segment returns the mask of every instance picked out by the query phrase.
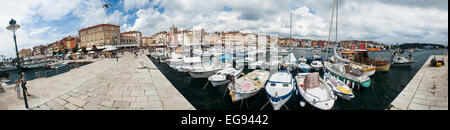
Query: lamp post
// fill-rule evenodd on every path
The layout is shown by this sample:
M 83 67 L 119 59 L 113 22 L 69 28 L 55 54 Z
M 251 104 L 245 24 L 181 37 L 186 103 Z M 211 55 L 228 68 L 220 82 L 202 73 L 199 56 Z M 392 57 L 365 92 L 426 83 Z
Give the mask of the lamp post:
M 19 71 L 18 75 L 20 76 L 22 72 L 22 69 L 20 65 L 20 59 L 18 51 L 16 39 L 16 35 L 15 34 L 16 30 L 20 28 L 20 25 L 16 24 L 16 21 L 13 19 L 12 18 L 9 22 L 9 27 L 8 25 L 7 29 L 13 32 L 13 37 L 15 45 L 16 54 L 17 58 L 17 67 Z M 25 107 L 27 109 L 29 109 L 27 101 L 27 97 L 24 87 L 25 89 L 25 85 L 23 83 L 22 86 L 23 92 Z
M 115 53 L 116 57 L 116 61 L 118 62 L 118 54 L 117 41 L 117 36 L 113 37 L 115 38 L 114 41 L 116 49 L 116 55 Z

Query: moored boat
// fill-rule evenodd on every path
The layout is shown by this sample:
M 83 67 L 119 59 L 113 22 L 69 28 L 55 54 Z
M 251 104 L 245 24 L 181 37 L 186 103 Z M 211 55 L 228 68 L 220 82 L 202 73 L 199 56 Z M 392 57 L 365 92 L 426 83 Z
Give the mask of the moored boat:
M 340 97 L 346 100 L 350 100 L 354 98 L 356 96 L 353 93 L 352 89 L 346 84 L 342 81 L 335 77 L 334 77 L 329 73 L 325 73 L 323 78 L 326 83 L 331 87 L 335 94 L 336 94 Z
M 295 88 L 294 87 L 294 81 L 290 72 L 286 70 L 280 70 L 272 75 L 266 85 L 265 90 L 270 102 L 275 110 L 279 110 L 290 98 L 294 92 Z
M 266 84 L 267 80 L 269 77 L 270 72 L 266 70 L 262 70 L 258 69 L 251 72 L 244 76 L 237 79 L 233 82 L 228 85 L 228 88 L 230 91 L 229 95 L 231 96 L 232 102 L 234 102 L 242 100 L 253 96 L 259 92 L 264 86 Z
M 302 62 L 298 64 L 297 67 L 301 72 L 310 72 L 311 68 L 311 66 L 305 63 Z
M 370 77 L 369 77 L 366 75 L 364 75 L 357 72 L 360 70 L 352 68 L 351 69 L 351 65 L 347 64 L 337 63 L 333 63 L 326 61 L 324 61 L 324 65 L 327 71 L 331 73 L 331 75 L 336 76 L 341 80 L 342 80 L 345 82 L 349 81 L 352 87 L 353 88 L 356 84 L 357 87 L 359 85 L 363 87 L 369 87 L 371 82 Z
M 311 63 L 311 67 L 316 71 L 320 71 L 323 67 L 323 65 L 321 61 L 312 61 Z
M 336 97 L 331 89 L 331 87 L 326 84 L 320 77 L 318 72 L 314 72 L 316 73 L 298 73 L 298 75 L 294 77 L 297 83 L 297 89 L 302 96 L 304 100 L 305 100 L 311 105 L 319 109 L 324 110 L 330 110 L 334 105 L 334 103 L 336 99 Z
M 235 79 L 240 77 L 241 73 L 242 73 L 242 69 L 238 70 L 233 68 L 227 68 L 220 70 L 215 74 L 209 77 L 208 78 L 208 79 L 214 87 L 226 85 L 231 82 L 230 75 L 234 76 Z

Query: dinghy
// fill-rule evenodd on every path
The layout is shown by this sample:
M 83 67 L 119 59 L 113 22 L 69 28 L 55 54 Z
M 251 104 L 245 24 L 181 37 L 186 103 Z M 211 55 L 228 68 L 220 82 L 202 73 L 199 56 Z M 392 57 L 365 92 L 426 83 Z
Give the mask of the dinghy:
M 295 79 L 297 83 L 297 89 L 305 100 L 310 104 L 315 107 L 322 110 L 330 110 L 333 106 L 336 99 L 336 95 L 334 95 L 332 89 L 331 91 L 331 87 L 326 84 L 320 77 L 318 72 L 314 72 L 316 73 L 298 73 L 298 74 L 295 78 Z
M 234 102 L 242 100 L 253 96 L 256 94 L 263 88 L 269 77 L 270 72 L 266 70 L 259 70 L 259 69 L 253 71 L 246 75 L 237 79 L 233 82 L 229 83 L 228 88 L 230 91 L 229 95 L 231 96 L 232 102 Z
M 264 61 L 257 61 L 252 63 L 251 62 L 248 66 L 248 69 L 252 69 L 250 70 L 261 68 L 264 63 Z
M 209 77 L 208 78 L 208 79 L 214 87 L 226 85 L 231 82 L 230 75 L 234 76 L 236 80 L 236 78 L 240 77 L 241 73 L 242 73 L 242 69 L 238 70 L 233 68 L 226 68 L 219 71 L 215 74 Z
M 346 84 L 342 81 L 335 77 L 334 77 L 329 73 L 325 73 L 324 75 L 324 79 L 328 86 L 329 85 L 331 87 L 335 94 L 336 94 L 340 97 L 346 100 L 350 100 L 354 98 L 356 96 L 353 93 L 352 89 Z
M 303 62 L 300 62 L 297 66 L 298 69 L 302 72 L 309 72 L 310 71 L 312 67 L 309 65 Z
M 294 85 L 294 81 L 290 72 L 286 70 L 280 70 L 271 76 L 269 80 L 266 85 L 265 90 L 270 102 L 275 110 L 280 110 L 280 109 L 290 98 L 294 92 L 295 88 Z
M 322 67 L 323 69 L 323 65 L 321 61 L 312 61 L 311 63 L 311 67 L 316 71 L 320 71 L 321 69 Z

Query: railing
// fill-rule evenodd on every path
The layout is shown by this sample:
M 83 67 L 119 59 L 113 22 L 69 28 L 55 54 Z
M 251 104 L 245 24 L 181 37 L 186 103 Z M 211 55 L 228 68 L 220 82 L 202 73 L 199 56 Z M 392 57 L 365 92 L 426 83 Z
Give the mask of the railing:
M 60 74 L 70 71 L 70 70 L 75 68 L 77 66 L 74 64 L 71 64 L 58 68 L 50 70 L 35 72 L 35 79 L 40 78 L 46 78 L 54 76 Z

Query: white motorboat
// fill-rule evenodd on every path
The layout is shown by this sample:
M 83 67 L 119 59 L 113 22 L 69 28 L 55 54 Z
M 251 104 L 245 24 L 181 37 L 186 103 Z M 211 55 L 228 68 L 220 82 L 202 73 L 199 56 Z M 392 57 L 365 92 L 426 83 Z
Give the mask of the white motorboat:
M 322 110 L 329 110 L 332 108 L 337 97 L 333 93 L 331 87 L 326 84 L 320 77 L 318 72 L 314 72 L 316 73 L 298 73 L 298 75 L 294 77 L 297 83 L 297 89 L 304 99 L 305 100 L 310 104 L 315 107 Z
M 209 77 L 208 78 L 208 79 L 214 87 L 226 85 L 231 82 L 230 77 L 228 76 L 232 75 L 236 78 L 235 79 L 239 78 L 242 72 L 242 69 L 236 70 L 238 69 L 230 68 L 226 68 L 219 71 L 215 74 Z
M 202 65 L 201 62 L 201 57 L 184 57 L 182 62 L 181 65 L 176 65 L 174 68 L 178 70 L 180 72 L 189 72 L 193 70 L 195 66 L 200 66 Z M 197 68 L 199 67 L 195 67 Z
M 307 59 L 305 57 L 301 56 L 298 60 L 299 63 L 307 63 Z
M 391 60 L 392 66 L 398 66 L 396 67 L 405 66 L 410 66 L 414 63 L 414 59 L 411 56 L 408 58 L 403 57 L 399 52 L 394 52 L 394 54 Z
M 312 61 L 311 63 L 311 67 L 316 71 L 320 71 L 321 69 L 322 67 L 323 69 L 323 65 L 321 61 L 319 61 L 315 60 L 317 61 Z
M 285 70 L 280 70 L 272 75 L 266 85 L 265 90 L 270 102 L 275 110 L 280 110 L 280 109 L 290 98 L 294 92 L 295 88 L 294 85 L 294 81 L 290 72 Z
M 246 75 L 237 79 L 234 83 L 229 83 L 228 88 L 230 91 L 230 95 L 233 102 L 239 101 L 253 96 L 259 92 L 264 86 L 266 84 L 268 77 L 269 79 L 270 72 L 266 70 L 262 70 L 258 69 L 253 71 Z
M 193 66 L 193 70 L 191 71 L 189 71 L 189 73 L 192 78 L 197 78 L 195 79 L 202 78 L 207 78 L 212 75 L 213 75 L 223 68 L 223 67 L 227 68 L 232 66 L 231 64 L 221 63 L 226 65 L 222 65 L 218 63 L 216 64 L 212 63 L 210 64 L 203 64 L 200 66 Z
M 346 84 L 342 81 L 335 77 L 334 77 L 329 73 L 325 73 L 324 76 L 324 81 L 331 87 L 335 94 L 336 94 L 340 97 L 346 100 L 350 100 L 354 98 L 356 96 L 353 93 L 352 89 Z
M 70 62 L 66 61 L 60 61 L 58 62 L 52 63 L 47 65 L 48 67 L 52 69 L 57 69 L 65 66 Z
M 248 66 L 248 69 L 252 69 L 250 70 L 261 68 L 264 63 L 264 61 L 257 61 L 252 63 L 251 62 Z
M 297 66 L 298 69 L 302 72 L 310 72 L 310 71 L 312 67 L 304 62 L 300 62 Z

